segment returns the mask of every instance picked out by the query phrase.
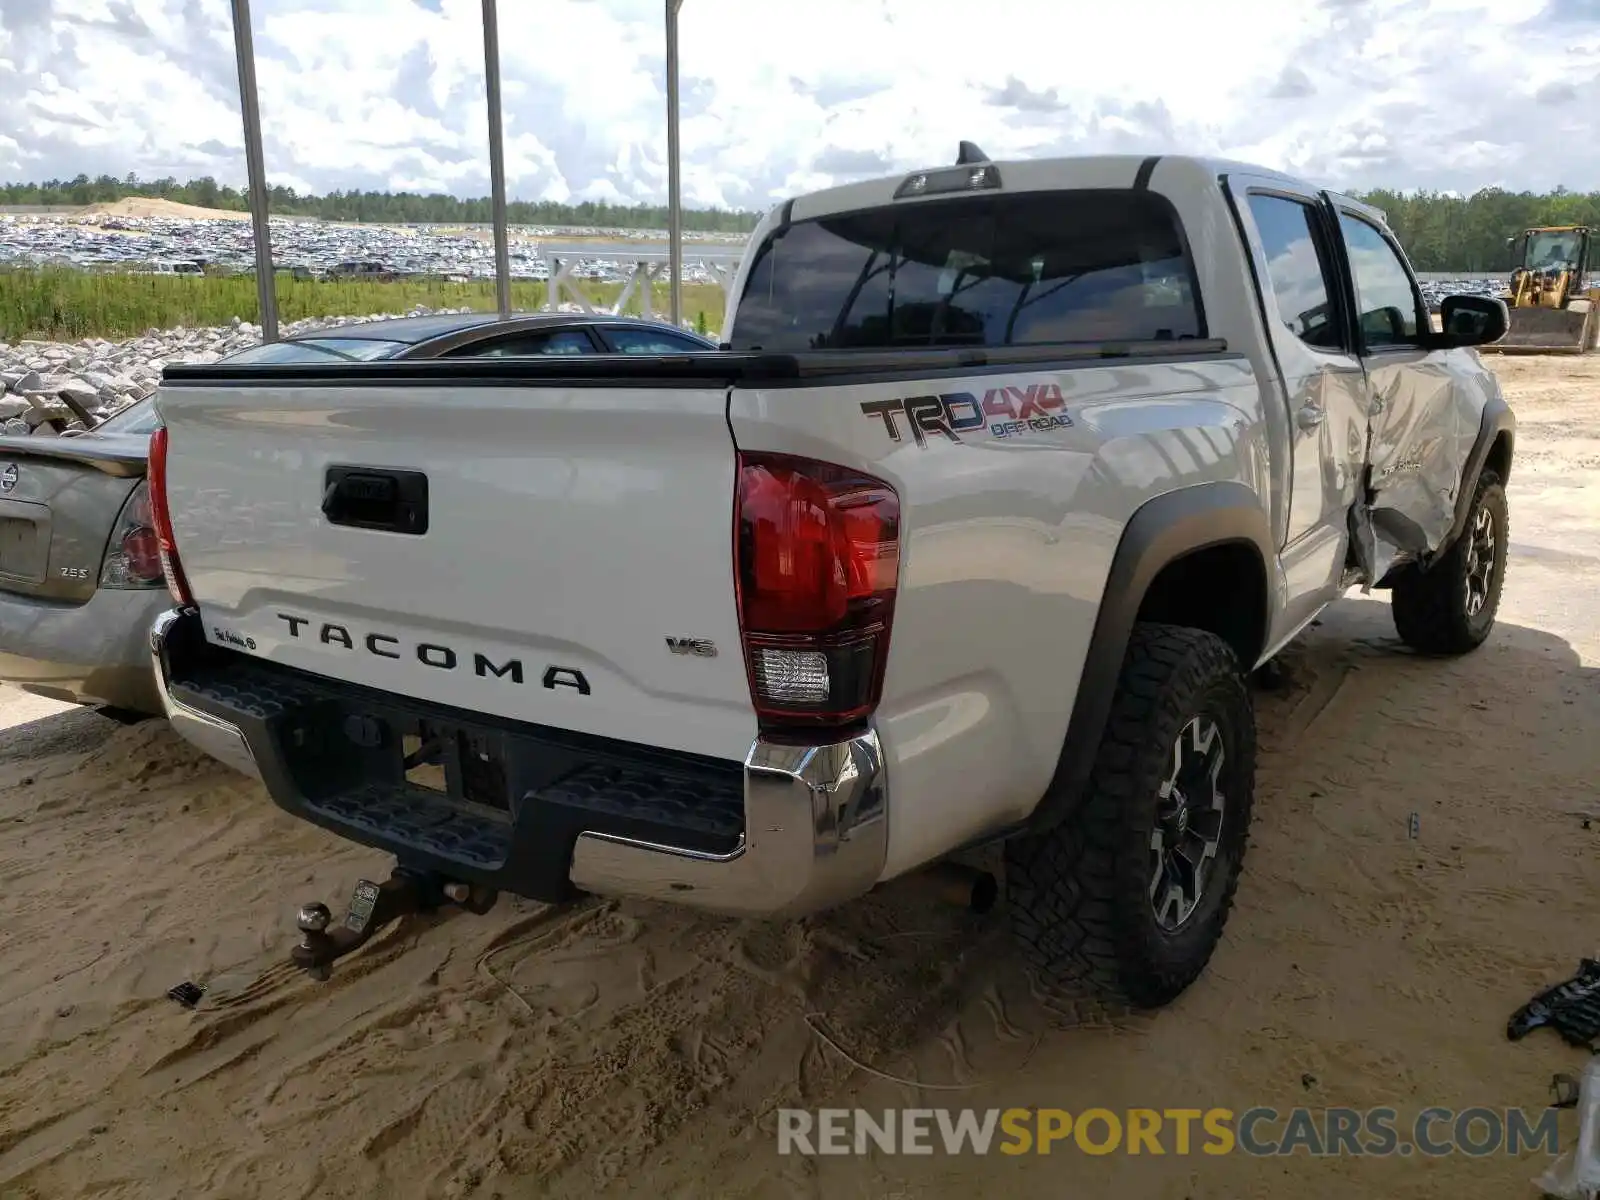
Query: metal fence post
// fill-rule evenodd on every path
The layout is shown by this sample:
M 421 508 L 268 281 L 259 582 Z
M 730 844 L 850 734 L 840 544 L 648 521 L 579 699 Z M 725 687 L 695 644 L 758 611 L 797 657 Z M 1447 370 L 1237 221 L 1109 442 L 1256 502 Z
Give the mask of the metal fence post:
M 500 70 L 496 0 L 483 0 L 483 27 L 490 159 L 492 219 L 495 250 L 497 306 L 501 319 L 509 318 L 511 311 L 511 296 L 501 103 Z
M 259 314 L 264 342 L 278 341 L 278 319 L 270 236 L 268 194 L 264 171 L 264 160 L 254 64 L 252 31 L 248 0 L 232 0 L 233 21 L 244 135 L 255 253 Z
M 665 0 L 668 169 L 668 204 L 670 284 L 670 313 L 673 324 L 682 327 L 682 227 L 680 166 L 678 14 L 683 0 Z

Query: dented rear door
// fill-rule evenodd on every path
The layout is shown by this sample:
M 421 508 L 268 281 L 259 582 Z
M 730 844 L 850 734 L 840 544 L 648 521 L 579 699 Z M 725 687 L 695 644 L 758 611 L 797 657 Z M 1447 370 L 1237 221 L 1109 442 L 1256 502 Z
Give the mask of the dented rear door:
M 1379 579 L 1399 556 L 1427 555 L 1439 547 L 1451 527 L 1464 465 L 1477 434 L 1491 383 L 1472 350 L 1431 350 L 1426 344 L 1431 320 L 1404 254 L 1390 234 L 1359 205 L 1338 198 L 1335 203 L 1354 290 L 1363 361 L 1369 390 L 1368 471 L 1366 493 L 1355 512 L 1357 550 L 1373 580 Z

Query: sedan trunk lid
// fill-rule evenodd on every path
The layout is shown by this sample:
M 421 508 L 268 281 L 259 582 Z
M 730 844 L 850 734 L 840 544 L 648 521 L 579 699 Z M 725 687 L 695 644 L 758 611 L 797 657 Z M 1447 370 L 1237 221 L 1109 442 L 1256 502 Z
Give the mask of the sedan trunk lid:
M 147 435 L 89 434 L 70 438 L 35 436 L 0 437 L 0 591 L 62 602 L 86 601 L 96 590 L 109 537 L 130 494 L 144 476 L 148 441 Z

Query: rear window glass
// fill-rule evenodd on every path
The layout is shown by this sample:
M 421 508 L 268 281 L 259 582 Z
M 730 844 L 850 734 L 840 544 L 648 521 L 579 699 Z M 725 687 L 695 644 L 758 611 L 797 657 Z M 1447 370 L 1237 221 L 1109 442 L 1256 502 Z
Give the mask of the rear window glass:
M 152 402 L 147 397 L 121 410 L 95 428 L 102 431 L 137 435 L 153 433 L 160 423 L 160 417 Z
M 235 353 L 221 360 L 229 364 L 306 363 L 336 361 L 361 361 L 383 359 L 405 348 L 406 343 L 375 339 L 339 338 L 318 338 L 266 343 Z
M 708 349 L 706 345 L 690 338 L 665 331 L 608 327 L 603 330 L 603 335 L 616 352 L 628 354 L 658 354 L 703 353 Z
M 1198 338 L 1206 336 L 1192 271 L 1175 215 L 1164 198 L 1140 190 L 1082 190 L 952 198 L 797 222 L 763 244 L 749 275 L 731 330 L 732 349 L 792 352 L 813 349 L 972 347 Z

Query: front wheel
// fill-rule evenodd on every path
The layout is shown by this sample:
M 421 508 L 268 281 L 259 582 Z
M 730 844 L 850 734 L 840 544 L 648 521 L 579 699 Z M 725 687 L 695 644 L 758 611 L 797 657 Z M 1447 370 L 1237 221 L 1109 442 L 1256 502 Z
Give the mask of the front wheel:
M 1024 955 L 1045 991 L 1090 992 L 1102 998 L 1152 1009 L 1172 1002 L 1203 973 L 1220 938 L 1237 886 L 1248 839 L 1255 769 L 1255 723 L 1248 682 L 1230 646 L 1211 633 L 1186 627 L 1141 622 L 1133 632 L 1082 807 L 1054 829 L 1007 843 L 1006 880 L 1012 928 Z
M 1473 650 L 1487 639 L 1495 621 L 1504 579 L 1509 533 L 1509 516 L 1504 486 L 1494 471 L 1485 469 L 1478 479 L 1465 529 L 1445 553 L 1425 571 L 1413 565 L 1405 569 L 1393 583 L 1391 609 L 1397 632 L 1404 642 L 1424 654 L 1457 655 Z

